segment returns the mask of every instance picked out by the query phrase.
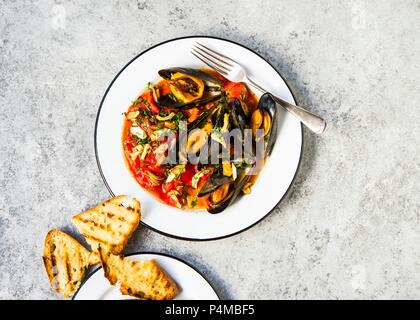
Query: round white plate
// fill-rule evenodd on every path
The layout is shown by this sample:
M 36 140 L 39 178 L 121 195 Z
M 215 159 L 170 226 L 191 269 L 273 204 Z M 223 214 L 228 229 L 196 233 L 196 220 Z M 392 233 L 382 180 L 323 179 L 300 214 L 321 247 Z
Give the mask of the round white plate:
M 155 253 L 137 253 L 125 256 L 135 260 L 147 260 L 154 259 L 172 278 L 177 284 L 180 289 L 180 293 L 175 298 L 175 300 L 218 300 L 219 298 L 209 282 L 196 270 L 185 262 L 177 258 L 163 254 Z M 103 268 L 99 267 L 85 281 L 73 297 L 73 300 L 112 300 L 133 299 L 132 297 L 122 295 L 119 290 L 119 287 L 110 285 L 109 281 L 104 277 Z
M 277 142 L 250 195 L 244 196 L 220 214 L 213 215 L 203 211 L 184 211 L 165 205 L 139 186 L 128 170 L 123 157 L 121 138 L 122 134 L 123 118 L 122 114 L 146 87 L 148 82 L 159 81 L 158 70 L 174 66 L 191 67 L 206 67 L 190 53 L 190 48 L 196 40 L 232 57 L 246 68 L 250 76 L 268 90 L 290 102 L 295 103 L 292 93 L 278 72 L 264 59 L 252 51 L 238 44 L 226 40 L 209 37 L 188 37 L 171 40 L 157 45 L 140 54 L 126 65 L 112 81 L 103 98 L 97 115 L 95 133 L 95 149 L 97 161 L 103 179 L 112 196 L 124 194 L 136 197 L 142 202 L 142 223 L 160 233 L 174 237 L 191 240 L 212 240 L 234 235 L 251 227 L 267 216 L 282 199 L 292 184 L 300 162 L 302 143 L 302 128 L 300 122 L 282 109 Z M 254 90 L 257 95 L 261 94 Z

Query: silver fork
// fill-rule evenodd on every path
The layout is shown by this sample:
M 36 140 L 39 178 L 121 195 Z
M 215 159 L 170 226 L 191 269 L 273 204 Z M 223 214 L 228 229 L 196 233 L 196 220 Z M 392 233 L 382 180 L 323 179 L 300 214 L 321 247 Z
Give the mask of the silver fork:
M 267 91 L 248 76 L 244 68 L 234 60 L 221 53 L 198 42 L 191 48 L 191 53 L 205 64 L 221 74 L 230 81 L 237 82 L 245 82 L 263 93 Z M 320 135 L 326 129 L 326 121 L 320 117 L 298 106 L 294 105 L 279 97 L 274 96 L 276 102 L 292 114 L 312 131 Z

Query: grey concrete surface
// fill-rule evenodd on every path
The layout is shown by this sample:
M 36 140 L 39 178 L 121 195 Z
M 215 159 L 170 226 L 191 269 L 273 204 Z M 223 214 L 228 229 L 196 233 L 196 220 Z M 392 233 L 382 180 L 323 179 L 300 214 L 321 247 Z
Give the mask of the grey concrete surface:
M 303 160 L 296 182 L 287 197 L 265 221 L 241 234 L 221 241 L 198 243 L 171 239 L 140 227 L 126 251 L 153 250 L 173 254 L 193 264 L 205 273 L 223 298 L 279 299 L 420 298 L 420 201 L 419 197 L 420 91 L 420 1 L 275 1 L 88 1 L 2 1 L 0 6 L 0 299 L 60 299 L 50 288 L 41 261 L 43 238 L 50 228 L 60 228 L 77 235 L 69 220 L 73 214 L 107 198 L 108 194 L 97 169 L 93 147 L 94 120 L 102 95 L 115 74 L 133 57 L 150 46 L 170 38 L 188 35 L 213 35 L 238 41 L 262 54 L 283 74 L 299 102 L 327 119 L 329 125 L 325 135 L 316 136 L 306 131 Z

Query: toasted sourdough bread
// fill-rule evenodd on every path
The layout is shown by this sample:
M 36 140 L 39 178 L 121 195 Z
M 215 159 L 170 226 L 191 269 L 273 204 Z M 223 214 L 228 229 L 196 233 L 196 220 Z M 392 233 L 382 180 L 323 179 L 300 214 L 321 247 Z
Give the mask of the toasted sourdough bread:
M 84 277 L 89 265 L 100 262 L 97 254 L 93 254 L 85 248 L 76 240 L 60 230 L 50 230 L 45 238 L 43 259 L 45 268 L 49 278 L 49 280 L 53 289 L 67 298 L 73 295 L 79 287 Z
M 179 290 L 176 284 L 164 270 L 160 267 L 156 261 L 152 260 L 146 261 L 136 260 L 132 260 L 111 253 L 99 247 L 99 256 L 103 267 L 105 276 L 113 286 L 119 281 L 121 294 L 128 295 L 145 300 L 168 300 L 172 299 L 178 294 Z
M 72 221 L 84 236 L 91 247 L 93 251 L 97 251 L 99 245 L 114 254 L 118 254 L 122 252 L 128 240 L 137 228 L 141 218 L 139 201 L 134 198 L 130 199 L 128 196 L 123 195 L 111 199 L 102 203 L 94 208 L 78 214 L 72 218 Z M 125 208 L 124 203 L 127 203 Z

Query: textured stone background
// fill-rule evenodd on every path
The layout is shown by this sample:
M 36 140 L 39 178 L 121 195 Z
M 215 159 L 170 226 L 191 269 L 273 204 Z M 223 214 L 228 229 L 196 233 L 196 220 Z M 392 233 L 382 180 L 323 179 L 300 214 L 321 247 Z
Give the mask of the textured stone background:
M 131 58 L 150 46 L 170 38 L 188 35 L 214 35 L 241 42 L 268 58 L 287 80 L 299 102 L 327 119 L 329 126 L 325 135 L 315 136 L 306 131 L 303 161 L 296 183 L 287 197 L 269 218 L 241 235 L 214 242 L 194 243 L 167 238 L 141 227 L 126 251 L 153 250 L 170 253 L 189 261 L 204 272 L 224 298 L 278 298 L 283 299 L 310 298 L 420 298 L 420 205 L 419 192 L 420 12 L 420 1 L 237 1 L 124 1 L 109 3 L 105 1 L 40 1 L 3 1 L 0 8 L 0 298 L 27 299 L 54 299 L 58 297 L 50 290 L 41 260 L 43 238 L 50 228 L 61 228 L 75 235 L 69 219 L 73 214 L 107 198 L 108 194 L 97 170 L 93 147 L 94 120 L 101 97 L 114 76 Z

